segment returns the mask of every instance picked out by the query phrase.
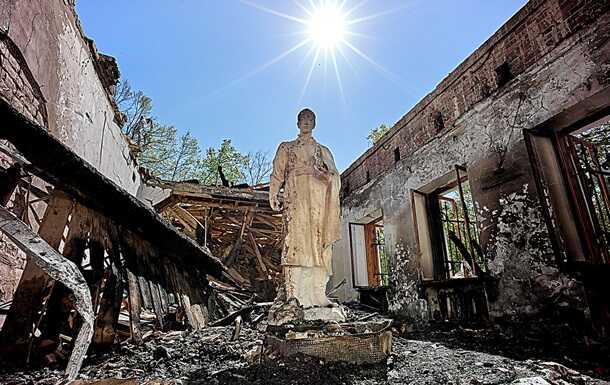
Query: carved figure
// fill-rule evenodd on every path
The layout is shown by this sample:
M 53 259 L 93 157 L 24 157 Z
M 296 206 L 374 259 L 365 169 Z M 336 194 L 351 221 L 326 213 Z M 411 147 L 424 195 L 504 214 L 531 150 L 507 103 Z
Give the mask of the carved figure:
M 286 300 L 296 299 L 303 308 L 335 306 L 327 297 L 325 291 L 327 283 L 332 272 L 331 261 L 333 243 L 340 239 L 340 211 L 339 199 L 340 177 L 330 150 L 316 141 L 311 134 L 316 125 L 316 117 L 312 110 L 306 109 L 299 113 L 297 125 L 300 131 L 297 139 L 279 144 L 274 160 L 270 183 L 270 205 L 275 210 L 284 210 L 285 240 L 282 256 L 282 262 L 284 274 Z M 283 204 L 281 204 L 278 195 L 283 186 Z

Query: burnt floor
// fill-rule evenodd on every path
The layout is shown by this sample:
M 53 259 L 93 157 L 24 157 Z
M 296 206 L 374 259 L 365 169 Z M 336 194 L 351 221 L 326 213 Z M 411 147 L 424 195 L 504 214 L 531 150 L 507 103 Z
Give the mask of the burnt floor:
M 179 384 L 375 384 L 596 384 L 607 384 L 595 370 L 578 371 L 571 369 L 580 365 L 565 366 L 542 359 L 531 359 L 537 356 L 533 350 L 528 359 L 510 358 L 510 348 L 505 341 L 495 340 L 484 332 L 465 329 L 432 330 L 407 337 L 395 336 L 392 356 L 386 362 L 375 365 L 352 365 L 340 363 L 328 363 L 301 355 L 286 361 L 265 362 L 256 355 L 262 344 L 263 335 L 259 330 L 244 326 L 237 340 L 231 341 L 234 327 L 213 327 L 195 333 L 183 332 L 155 333 L 141 346 L 124 344 L 111 353 L 89 355 L 79 377 L 83 384 L 98 379 L 120 378 L 136 380 L 130 383 Z M 0 384 L 57 384 L 61 379 L 61 372 L 52 368 L 26 372 L 0 374 Z

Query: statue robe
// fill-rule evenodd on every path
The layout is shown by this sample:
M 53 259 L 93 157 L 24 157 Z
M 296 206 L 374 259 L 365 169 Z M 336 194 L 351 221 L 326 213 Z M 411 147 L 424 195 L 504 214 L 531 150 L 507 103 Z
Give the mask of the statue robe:
M 282 266 L 323 267 L 328 277 L 331 273 L 332 243 L 340 239 L 340 206 L 339 199 L 340 177 L 329 149 L 315 141 L 313 137 L 300 135 L 296 140 L 280 144 L 273 162 L 273 169 L 270 182 L 270 196 L 275 197 L 283 185 L 285 240 L 282 255 Z

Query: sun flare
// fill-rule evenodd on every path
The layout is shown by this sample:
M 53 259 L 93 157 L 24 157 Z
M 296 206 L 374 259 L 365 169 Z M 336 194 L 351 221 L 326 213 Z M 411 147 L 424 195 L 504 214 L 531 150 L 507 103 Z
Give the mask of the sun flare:
M 354 13 L 362 7 L 368 0 L 296 0 L 291 1 L 305 14 L 301 17 L 279 11 L 256 3 L 251 0 L 240 0 L 242 3 L 267 13 L 298 23 L 305 28 L 301 31 L 304 38 L 296 44 L 242 78 L 253 76 L 280 61 L 303 47 L 310 46 L 305 58 L 312 58 L 311 65 L 307 74 L 300 98 L 300 103 L 312 79 L 312 73 L 321 60 L 323 64 L 325 81 L 326 81 L 326 71 L 329 66 L 334 72 L 341 97 L 345 101 L 338 59 L 342 59 L 353 68 L 345 51 L 350 52 L 367 62 L 388 78 L 396 78 L 396 76 L 372 59 L 355 45 L 350 38 L 367 36 L 350 30 L 352 27 L 360 23 L 372 20 L 397 11 L 404 8 L 404 5 L 398 8 L 355 18 Z
M 312 41 L 319 47 L 325 49 L 333 49 L 346 38 L 347 27 L 346 18 L 341 9 L 335 3 L 326 3 L 314 10 L 308 22 L 308 34 Z

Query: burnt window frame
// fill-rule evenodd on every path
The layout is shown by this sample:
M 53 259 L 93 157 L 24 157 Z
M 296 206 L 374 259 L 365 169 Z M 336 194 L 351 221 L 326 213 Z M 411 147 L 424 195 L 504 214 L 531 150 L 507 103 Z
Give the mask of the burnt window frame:
M 581 141 L 572 134 L 598 123 L 610 122 L 610 95 L 608 95 L 603 107 L 596 109 L 589 107 L 583 115 L 581 104 L 591 103 L 587 100 L 581 102 L 548 121 L 532 129 L 524 129 L 523 132 L 541 207 L 557 262 L 561 269 L 570 269 L 585 265 L 610 265 L 610 248 L 608 244 L 601 246 L 596 235 L 600 231 L 591 217 L 596 215 L 590 211 L 592 197 L 585 193 L 580 174 L 583 170 L 577 165 L 574 143 Z M 553 193 L 549 192 L 544 161 L 539 153 L 536 140 L 545 139 L 553 149 L 552 155 L 558 164 L 561 178 L 559 190 Z M 556 211 L 563 209 L 554 203 L 554 198 L 562 194 L 567 202 L 567 220 L 559 217 Z M 562 220 L 577 231 L 568 232 Z
M 412 190 L 412 204 L 415 235 L 417 243 L 419 258 L 428 258 L 432 268 L 432 274 L 427 278 L 435 281 L 443 281 L 466 278 L 479 278 L 487 273 L 487 262 L 482 252 L 480 244 L 480 231 L 474 207 L 470 213 L 465 202 L 463 182 L 469 183 L 468 173 L 466 168 L 460 165 L 454 165 L 453 176 L 448 183 L 431 191 L 425 192 L 417 190 Z M 462 257 L 461 263 L 466 262 L 472 271 L 471 276 L 458 277 L 452 274 L 449 264 L 453 263 L 448 253 L 451 252 L 441 215 L 439 200 L 441 195 L 457 187 L 464 225 L 467 230 L 464 233 L 467 237 L 465 246 L 461 239 L 461 235 L 457 236 L 461 244 L 460 250 L 455 249 Z M 425 219 L 418 217 L 415 200 L 417 195 L 426 202 L 424 211 L 418 214 L 425 216 Z M 423 247 L 422 242 L 427 242 L 426 251 L 429 255 L 423 255 Z M 471 232 L 467 229 L 471 229 L 476 232 L 476 239 L 473 239 Z M 422 229 L 427 234 L 419 234 Z M 422 226 L 418 225 L 418 221 L 422 222 Z

